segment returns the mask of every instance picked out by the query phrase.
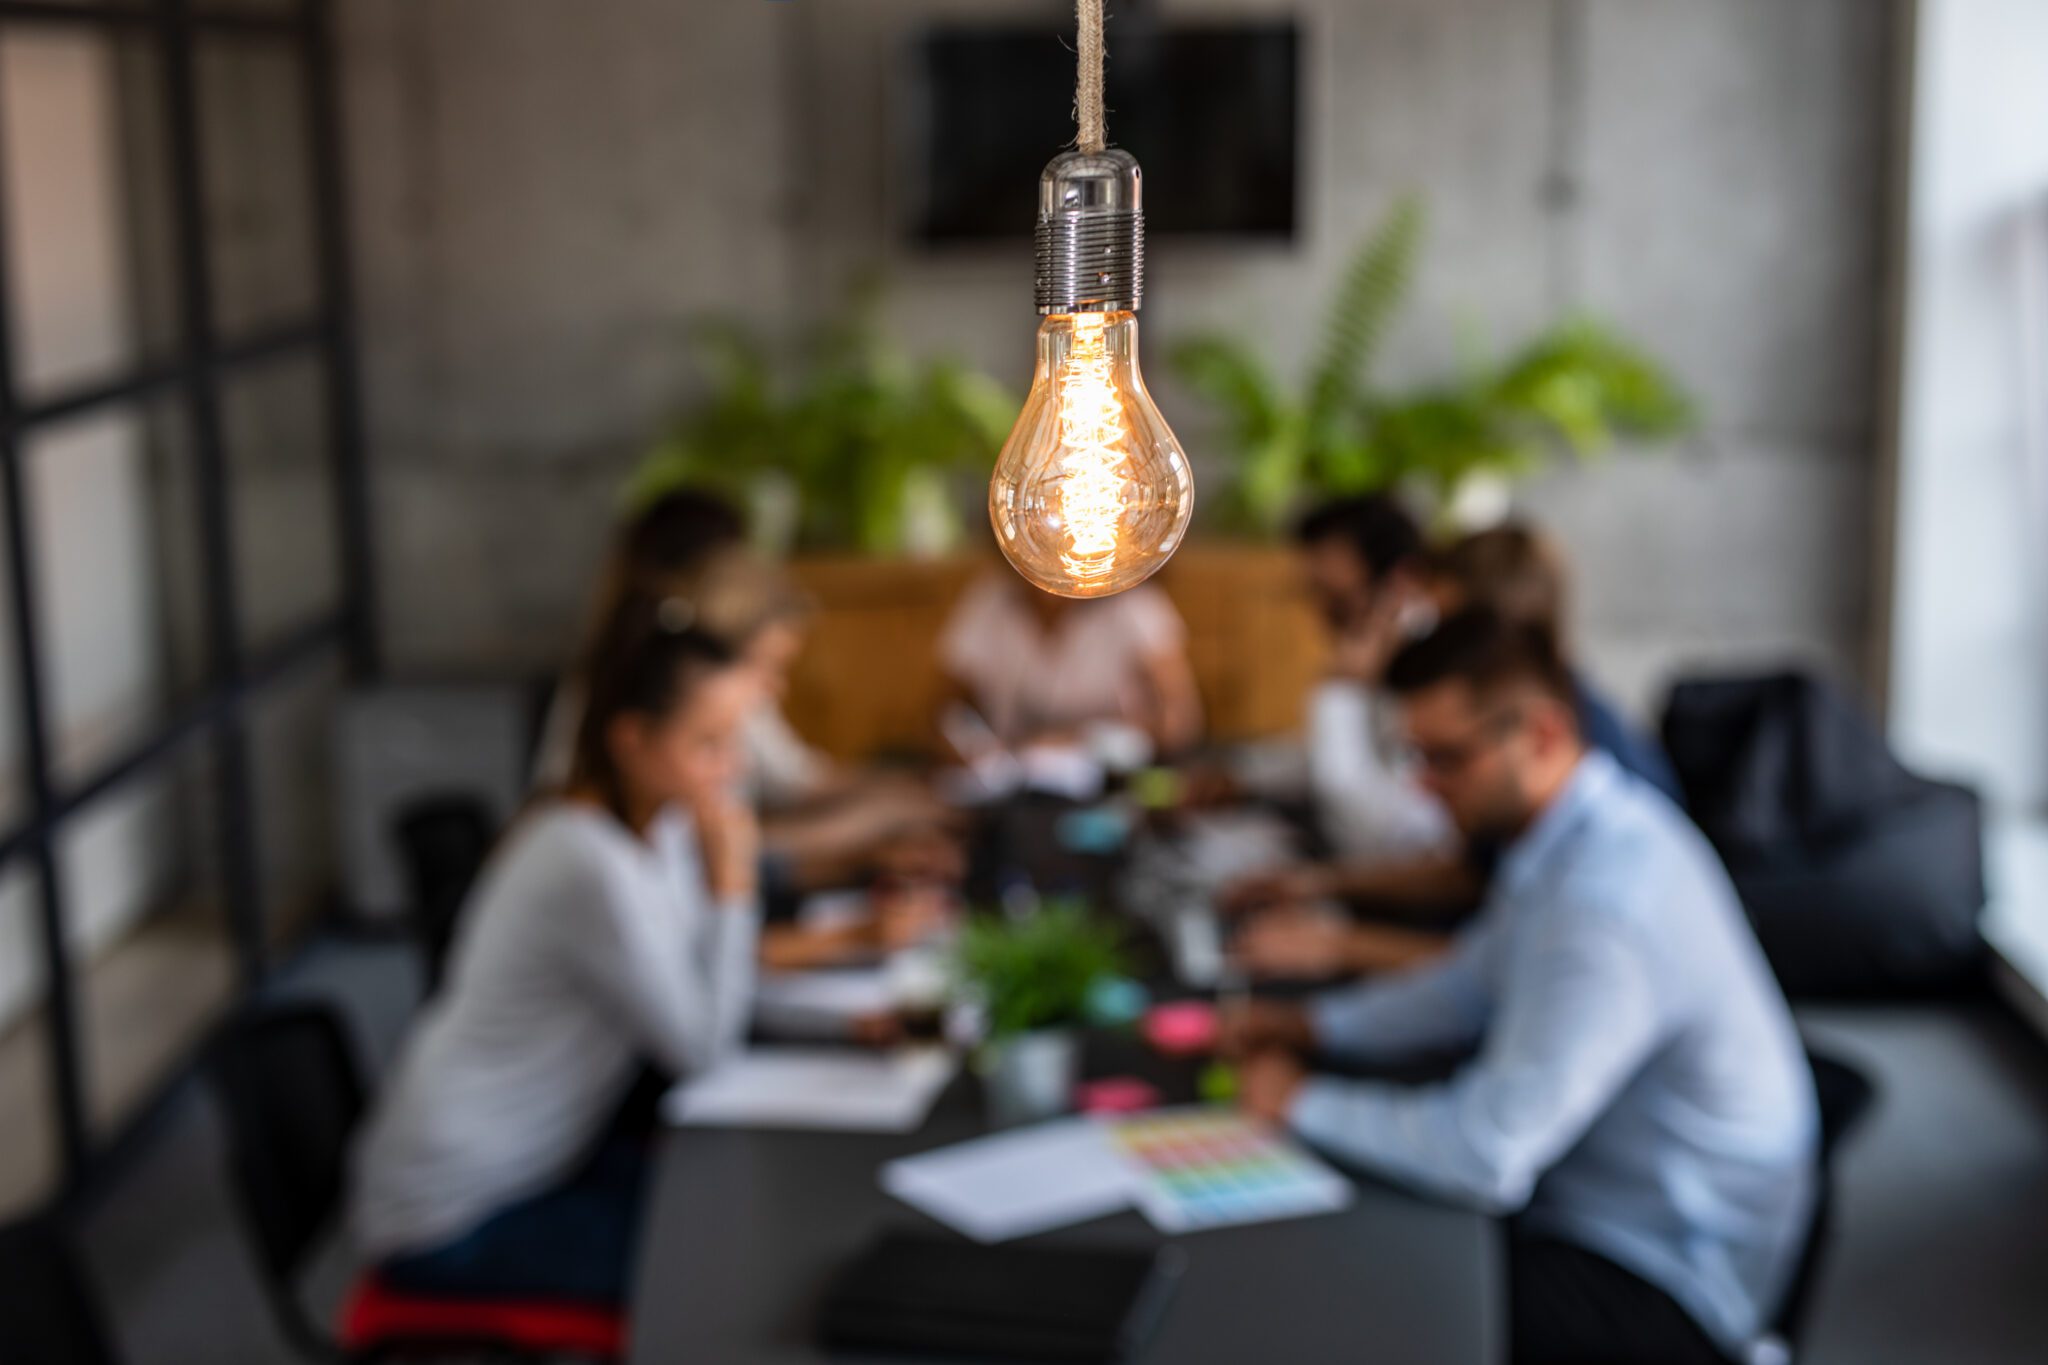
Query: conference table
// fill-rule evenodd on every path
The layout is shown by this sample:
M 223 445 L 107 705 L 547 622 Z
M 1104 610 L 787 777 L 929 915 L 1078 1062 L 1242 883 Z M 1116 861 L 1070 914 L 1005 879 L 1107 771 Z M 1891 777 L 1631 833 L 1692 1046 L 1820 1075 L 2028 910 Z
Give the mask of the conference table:
M 631 1361 L 644 1365 L 802 1365 L 839 1359 L 882 1362 L 887 1356 L 834 1356 L 813 1340 L 817 1307 L 831 1278 L 879 1232 L 904 1227 L 947 1236 L 942 1226 L 881 1191 L 876 1175 L 883 1162 L 987 1132 L 976 1081 L 963 1074 L 941 1097 L 924 1127 L 907 1136 L 701 1128 L 663 1132 L 645 1220 L 634 1303 Z M 1375 1365 L 1491 1365 L 1505 1358 L 1505 1302 L 1497 1223 L 1483 1215 L 1426 1201 L 1374 1180 L 1356 1177 L 1357 1199 L 1340 1213 L 1174 1236 L 1186 1257 L 1186 1271 L 1152 1341 L 1136 1359 L 1150 1365 L 1359 1362 Z M 1136 1213 L 1123 1213 L 1028 1239 L 1037 1245 L 1150 1244 L 1162 1240 Z
M 882 1191 L 877 1178 L 884 1162 L 989 1133 L 979 1080 L 963 1068 L 916 1132 L 892 1134 L 693 1128 L 662 1131 L 642 1228 L 629 1360 L 638 1365 L 801 1365 L 838 1360 L 886 1363 L 891 1357 L 829 1353 L 815 1341 L 818 1308 L 833 1277 L 881 1232 L 905 1229 L 942 1237 L 959 1235 Z M 1506 1296 L 1499 1223 L 1487 1216 L 1422 1198 L 1352 1171 L 1357 1198 L 1341 1212 L 1164 1238 L 1132 1211 L 1027 1238 L 1035 1245 L 1152 1245 L 1169 1239 L 1185 1254 L 1185 1271 L 1155 1334 L 1135 1360 L 1148 1365 L 1315 1365 L 1319 1362 L 1367 1362 L 1371 1365 L 1494 1365 L 1506 1357 Z M 1083 1074 L 1141 1074 L 1175 1102 L 1193 1099 L 1196 1063 L 1157 1058 L 1133 1039 L 1094 1035 L 1085 1050 Z M 1042 837 L 1049 813 L 1030 809 L 1008 823 L 1001 845 L 1089 890 L 1099 890 L 1101 867 L 1052 848 Z

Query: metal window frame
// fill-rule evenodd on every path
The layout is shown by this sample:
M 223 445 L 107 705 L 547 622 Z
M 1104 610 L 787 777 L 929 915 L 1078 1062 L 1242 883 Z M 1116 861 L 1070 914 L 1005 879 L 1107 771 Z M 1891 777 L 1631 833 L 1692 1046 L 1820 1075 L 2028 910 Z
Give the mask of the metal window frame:
M 0 868 L 26 858 L 37 871 L 52 1105 L 61 1159 L 59 1199 L 77 1198 L 150 1120 L 183 1071 L 157 1078 L 157 1092 L 100 1141 L 94 1135 L 73 965 L 66 950 L 67 888 L 57 852 L 59 834 L 82 807 L 123 783 L 176 761 L 188 743 L 210 742 L 221 817 L 217 822 L 223 899 L 242 993 L 259 990 L 270 973 L 262 898 L 249 726 L 253 706 L 310 660 L 340 650 L 353 681 L 378 673 L 366 465 L 363 454 L 332 9 L 329 0 L 296 0 L 264 12 L 213 10 L 194 0 L 136 0 L 128 5 L 0 0 L 0 35 L 32 26 L 81 27 L 145 40 L 162 69 L 163 123 L 168 137 L 172 248 L 180 325 L 175 353 L 96 383 L 31 401 L 20 394 L 13 282 L 0 270 L 0 520 L 10 583 L 4 608 L 14 644 L 29 812 L 0 835 Z M 167 394 L 178 396 L 190 431 L 196 489 L 208 674 L 205 686 L 117 757 L 74 782 L 55 769 L 30 521 L 24 500 L 24 440 L 38 430 L 84 413 L 116 409 Z M 243 337 L 222 337 L 214 316 L 195 59 L 200 38 L 220 35 L 276 44 L 296 54 L 303 83 L 318 300 L 313 313 Z M 340 573 L 339 603 L 259 652 L 251 652 L 240 631 L 229 458 L 220 421 L 223 382 L 248 367 L 288 354 L 316 356 L 321 366 Z M 0 199 L 0 261 L 7 260 L 5 199 Z

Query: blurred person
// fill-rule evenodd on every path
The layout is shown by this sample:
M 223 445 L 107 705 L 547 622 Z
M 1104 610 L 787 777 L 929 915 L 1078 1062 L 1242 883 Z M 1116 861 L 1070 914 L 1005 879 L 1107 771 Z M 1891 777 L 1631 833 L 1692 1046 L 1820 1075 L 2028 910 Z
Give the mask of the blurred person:
M 651 501 L 623 525 L 602 577 L 592 620 L 603 621 L 628 595 L 657 595 L 688 604 L 697 624 L 738 652 L 761 684 L 759 702 L 742 727 L 744 788 L 760 814 L 767 899 L 773 908 L 808 890 L 848 885 L 881 872 L 942 879 L 961 861 L 949 838 L 936 827 L 942 808 L 908 779 L 876 780 L 841 770 L 803 743 L 781 712 L 790 667 L 801 647 L 809 605 L 781 571 L 746 549 L 744 522 L 736 510 L 716 494 L 686 486 Z M 567 777 L 584 692 L 581 679 L 572 668 L 555 691 L 536 759 L 536 786 L 557 788 Z M 791 930 L 779 925 L 768 935 L 771 945 L 783 945 Z
M 1623 718 L 1577 664 L 1566 626 L 1569 574 L 1563 553 L 1553 539 L 1527 524 L 1511 522 L 1461 537 L 1426 558 L 1423 576 L 1424 588 L 1440 615 L 1448 616 L 1468 606 L 1484 606 L 1509 619 L 1524 622 L 1550 632 L 1569 661 L 1580 730 L 1589 746 L 1609 752 L 1623 767 L 1682 805 L 1683 797 L 1676 774 L 1659 744 Z
M 1256 1002 L 1229 1014 L 1225 1040 L 1241 1056 L 1240 1103 L 1350 1162 L 1432 1193 L 1510 1215 L 1512 1359 L 1531 1362 L 1717 1362 L 1745 1357 L 1764 1334 L 1804 1246 L 1815 1196 L 1818 1106 L 1792 1018 L 1713 850 L 1670 802 L 1581 737 L 1572 682 L 1547 632 L 1472 608 L 1397 655 L 1387 674 L 1427 780 L 1467 836 L 1506 847 L 1486 908 L 1437 962 L 1303 1003 Z M 1309 1049 L 1368 1065 L 1474 1046 L 1478 1050 L 1448 1081 L 1416 1087 L 1308 1076 L 1298 1055 Z
M 1328 674 L 1310 697 L 1307 742 L 1309 783 L 1325 838 L 1341 859 L 1374 861 L 1440 850 L 1450 842 L 1450 829 L 1439 806 L 1405 769 L 1382 685 L 1386 663 L 1403 642 L 1427 623 L 1427 603 L 1418 583 L 1425 541 L 1415 520 L 1391 494 L 1371 494 L 1330 502 L 1308 513 L 1295 531 L 1310 590 L 1330 635 Z
M 1526 524 L 1510 523 L 1465 535 L 1423 557 L 1418 581 L 1441 619 L 1475 605 L 1543 631 L 1564 646 L 1568 575 L 1562 552 L 1553 539 Z M 1287 904 L 1246 925 L 1235 944 L 1241 960 L 1259 974 L 1303 978 L 1360 974 L 1421 960 L 1443 947 L 1444 937 L 1434 932 L 1373 923 L 1354 923 L 1350 918 Z M 1624 768 L 1677 802 L 1683 802 L 1675 772 L 1659 745 L 1622 718 L 1576 666 L 1569 666 L 1580 732 L 1590 747 L 1610 753 Z M 1343 869 L 1307 870 L 1281 886 L 1309 896 L 1383 890 L 1393 878 L 1385 868 L 1348 877 Z M 1488 872 L 1496 850 L 1468 847 L 1465 860 L 1482 879 Z M 1446 889 L 1470 884 L 1466 874 L 1423 869 L 1416 876 L 1441 876 Z
M 761 940 L 763 964 L 775 970 L 803 970 L 869 959 L 929 940 L 953 920 L 966 870 L 964 849 L 950 827 L 951 815 L 922 784 L 906 776 L 848 770 L 807 745 L 788 723 L 781 708 L 792 666 L 801 652 L 809 605 L 793 595 L 780 600 L 744 645 L 743 658 L 761 682 L 762 698 L 743 727 L 748 794 L 762 817 L 769 878 L 793 891 L 859 884 L 867 886 L 865 910 L 819 922 L 786 921 L 774 915 Z
M 763 698 L 743 726 L 747 793 L 764 819 L 764 837 L 773 856 L 784 861 L 793 885 L 804 889 L 849 885 L 879 876 L 916 882 L 957 880 L 964 875 L 963 855 L 946 828 L 953 817 L 922 782 L 907 774 L 848 769 L 808 745 L 788 722 L 783 710 L 793 666 L 804 646 L 811 604 L 786 586 L 764 603 L 744 642 L 743 658 L 761 680 Z
M 405 1045 L 356 1154 L 350 1217 L 355 1244 L 393 1287 L 440 1295 L 534 1297 L 618 1306 L 627 1294 L 647 1146 L 630 1098 L 645 1067 L 671 1079 L 702 1071 L 742 1043 L 752 992 L 759 913 L 755 819 L 733 792 L 740 768 L 739 728 L 759 697 L 756 676 L 677 599 L 627 595 L 592 639 L 570 774 L 561 794 L 538 801 L 517 822 L 479 880 L 458 931 L 448 980 Z
M 955 605 L 938 644 L 938 659 L 954 700 L 966 701 L 982 716 L 997 743 L 1012 748 L 1081 742 L 1092 727 L 1111 722 L 1142 732 L 1156 754 L 1170 755 L 1190 748 L 1202 730 L 1201 706 L 1182 620 L 1164 590 L 1148 583 L 1102 599 L 1067 599 L 1040 590 L 1002 569 L 970 585 Z
M 1471 908 L 1482 889 L 1440 804 L 1414 775 L 1401 749 L 1392 704 L 1382 685 L 1387 662 L 1401 645 L 1427 626 L 1434 614 L 1424 588 L 1425 540 L 1413 516 L 1390 494 L 1369 494 L 1324 504 L 1304 517 L 1295 532 L 1309 589 L 1330 634 L 1330 668 L 1309 699 L 1305 741 L 1308 786 L 1318 825 L 1332 853 L 1329 862 L 1279 867 L 1243 877 L 1223 888 L 1218 903 L 1227 914 L 1345 897 L 1432 916 Z M 1266 938 L 1316 936 L 1342 926 L 1326 916 L 1303 915 L 1272 920 L 1258 932 Z M 1406 961 L 1405 943 L 1390 939 L 1392 961 Z
M 622 526 L 604 564 L 587 618 L 586 632 L 602 628 L 623 598 L 634 592 L 656 593 L 685 582 L 719 556 L 741 550 L 747 541 L 744 517 L 728 500 L 708 490 L 684 487 L 661 494 L 635 512 Z M 583 682 L 572 668 L 557 684 L 536 747 L 532 784 L 541 789 L 558 788 L 568 780 L 583 706 Z M 579 653 L 588 653 L 590 640 L 579 643 Z

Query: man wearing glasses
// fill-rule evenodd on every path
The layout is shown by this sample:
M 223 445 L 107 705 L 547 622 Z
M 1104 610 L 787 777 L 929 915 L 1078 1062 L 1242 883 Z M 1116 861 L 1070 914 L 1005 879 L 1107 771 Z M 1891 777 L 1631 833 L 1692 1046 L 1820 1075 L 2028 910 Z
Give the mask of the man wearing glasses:
M 1671 804 L 1581 740 L 1568 675 L 1546 633 L 1468 610 L 1401 651 L 1386 674 L 1422 776 L 1468 839 L 1504 849 L 1483 909 L 1440 959 L 1302 1004 L 1256 1003 L 1231 1018 L 1227 1038 L 1243 1056 L 1241 1103 L 1340 1157 L 1428 1191 L 1510 1214 L 1511 1330 L 1515 1362 L 1729 1362 L 1757 1352 L 1805 1241 L 1815 1189 L 1818 1117 L 1811 1079 L 1791 1017 L 1713 851 Z M 1476 1047 L 1449 1081 L 1415 1088 L 1308 1075 L 1299 1056 L 1312 1050 L 1365 1065 Z

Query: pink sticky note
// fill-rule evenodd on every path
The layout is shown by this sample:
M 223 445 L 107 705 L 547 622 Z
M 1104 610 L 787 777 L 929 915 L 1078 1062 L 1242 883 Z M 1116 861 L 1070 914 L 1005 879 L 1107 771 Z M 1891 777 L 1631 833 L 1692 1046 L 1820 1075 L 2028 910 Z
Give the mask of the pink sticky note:
M 1158 1106 L 1161 1096 L 1154 1086 L 1136 1077 L 1112 1077 L 1084 1083 L 1077 1088 L 1075 1098 L 1080 1111 L 1086 1113 L 1129 1113 L 1142 1111 Z
M 1159 1051 L 1174 1055 L 1189 1055 L 1213 1050 L 1217 1043 L 1218 1023 L 1216 1008 L 1208 1002 L 1187 1001 L 1158 1005 L 1146 1014 L 1144 1025 L 1145 1038 Z

